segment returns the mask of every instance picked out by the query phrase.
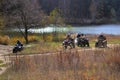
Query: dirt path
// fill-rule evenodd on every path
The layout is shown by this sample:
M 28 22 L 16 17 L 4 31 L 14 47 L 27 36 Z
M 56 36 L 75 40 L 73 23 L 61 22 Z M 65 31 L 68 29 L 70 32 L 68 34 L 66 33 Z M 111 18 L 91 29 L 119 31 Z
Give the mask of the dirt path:
M 7 45 L 8 46 L 2 45 L 0 45 L 0 61 L 2 61 L 2 63 L 0 63 L 0 75 L 4 72 L 6 72 L 4 71 L 8 68 L 6 66 L 2 66 L 8 63 L 9 62 L 9 58 L 8 58 L 3 55 L 10 54 L 12 51 L 12 47 Z

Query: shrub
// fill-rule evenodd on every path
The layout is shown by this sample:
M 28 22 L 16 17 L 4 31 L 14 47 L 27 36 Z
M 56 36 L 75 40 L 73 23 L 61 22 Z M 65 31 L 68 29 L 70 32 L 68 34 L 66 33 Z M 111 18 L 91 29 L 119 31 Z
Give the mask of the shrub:
M 0 44 L 7 45 L 9 44 L 10 40 L 9 36 L 5 35 L 6 36 L 0 36 Z
M 11 38 L 10 43 L 11 44 L 16 44 L 16 41 L 19 40 L 23 43 L 25 42 L 24 38 L 22 37 L 16 37 L 18 36 Z
M 28 36 L 29 43 L 30 42 L 35 42 L 39 41 L 39 38 L 36 36 Z
M 53 39 L 53 35 L 51 34 L 43 34 L 43 38 L 44 36 L 43 40 L 46 41 L 51 42 Z

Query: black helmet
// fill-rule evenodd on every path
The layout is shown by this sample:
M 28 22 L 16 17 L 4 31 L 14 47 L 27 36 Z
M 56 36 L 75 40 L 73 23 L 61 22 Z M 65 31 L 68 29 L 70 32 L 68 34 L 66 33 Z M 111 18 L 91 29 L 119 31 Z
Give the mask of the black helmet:
M 103 35 L 98 36 L 101 37 L 103 37 Z
M 83 32 L 81 35 L 82 36 L 84 36 Z

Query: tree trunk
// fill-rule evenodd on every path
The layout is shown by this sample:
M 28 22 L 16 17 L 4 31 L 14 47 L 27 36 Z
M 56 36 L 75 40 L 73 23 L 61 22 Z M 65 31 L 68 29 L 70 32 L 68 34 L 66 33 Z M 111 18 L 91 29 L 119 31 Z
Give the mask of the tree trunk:
M 25 27 L 25 40 L 27 45 L 29 43 L 28 38 L 28 29 L 29 28 Z

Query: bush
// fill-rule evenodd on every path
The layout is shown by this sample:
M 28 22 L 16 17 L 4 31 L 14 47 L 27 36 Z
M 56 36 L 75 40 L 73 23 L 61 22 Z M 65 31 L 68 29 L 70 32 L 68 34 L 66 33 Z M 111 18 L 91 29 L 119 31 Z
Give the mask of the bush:
M 7 45 L 9 44 L 10 40 L 9 36 L 5 35 L 6 36 L 0 36 L 0 44 Z
M 43 40 L 46 41 L 51 42 L 53 39 L 53 35 L 51 34 L 43 34 Z
M 37 36 L 28 36 L 29 43 L 30 42 L 38 42 L 39 40 Z

